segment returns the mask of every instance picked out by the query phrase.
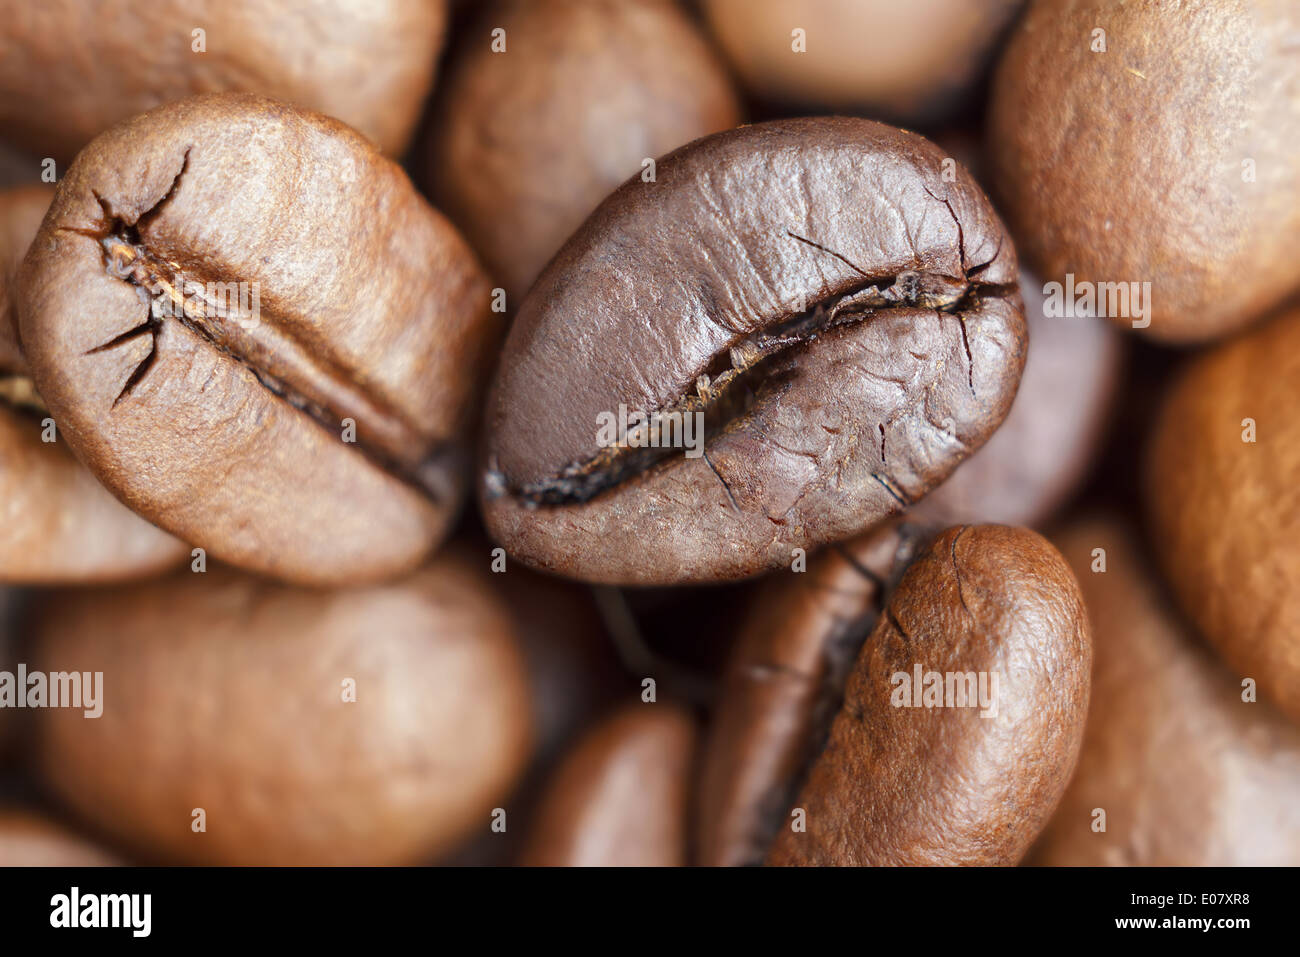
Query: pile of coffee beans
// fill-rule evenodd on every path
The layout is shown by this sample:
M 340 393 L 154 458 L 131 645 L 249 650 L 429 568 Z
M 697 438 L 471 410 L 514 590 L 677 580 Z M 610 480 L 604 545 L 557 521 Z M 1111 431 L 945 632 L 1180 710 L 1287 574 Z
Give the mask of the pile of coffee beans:
M 1053 865 L 1300 864 L 1300 9 L 1293 0 L 404 0 L 168 0 L 96 17 L 92 0 L 0 3 L 0 864 Z

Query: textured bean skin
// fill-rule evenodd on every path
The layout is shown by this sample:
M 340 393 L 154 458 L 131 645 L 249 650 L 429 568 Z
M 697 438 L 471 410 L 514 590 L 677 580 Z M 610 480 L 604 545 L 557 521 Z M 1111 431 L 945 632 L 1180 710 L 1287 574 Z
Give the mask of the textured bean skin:
M 533 866 L 680 866 L 687 863 L 686 811 L 696 733 L 692 716 L 679 705 L 637 702 L 623 706 L 589 731 L 560 765 L 544 794 L 520 863 Z
M 1234 0 L 1173 4 L 1150 0 L 1036 0 L 1016 29 L 996 73 L 987 135 L 994 185 L 1023 259 L 1044 280 L 1102 282 L 1151 282 L 1151 323 L 1141 333 L 1165 342 L 1194 342 L 1219 337 L 1264 315 L 1300 285 L 1294 263 L 1300 247 L 1300 156 L 1293 146 L 1300 137 L 1300 63 L 1293 46 L 1300 10 L 1291 0 Z M 1094 52 L 1095 30 L 1105 30 L 1106 52 Z M 1114 317 L 1127 328 L 1133 317 Z
M 402 171 L 357 134 L 331 119 L 256 97 L 222 94 L 173 103 L 120 125 L 97 139 L 68 171 L 20 275 L 20 329 L 35 383 L 75 453 L 116 496 L 151 521 L 232 564 L 299 582 L 330 583 L 382 578 L 413 567 L 443 536 L 462 498 L 466 430 L 495 337 L 485 279 L 463 239 L 415 193 Z M 240 282 L 260 291 L 260 322 L 232 309 L 201 321 L 150 312 L 181 288 L 181 280 L 201 284 Z
M 794 806 L 806 810 L 806 832 L 783 828 L 767 860 L 777 865 L 1013 865 L 1025 854 L 1061 797 L 1077 759 L 1087 709 L 1091 652 L 1088 622 L 1077 583 L 1058 552 L 1033 532 L 999 526 L 972 526 L 945 531 L 909 568 L 858 658 L 845 691 L 845 706 L 833 723 L 827 745 L 810 770 Z M 978 708 L 910 708 L 891 705 L 891 674 L 912 672 L 914 664 L 939 672 L 989 672 L 1001 675 L 996 717 L 981 717 Z
M 1025 339 L 1014 253 L 986 199 L 963 170 L 945 184 L 942 152 L 920 137 L 864 120 L 827 118 L 762 124 L 708 137 L 662 159 L 655 184 L 632 179 L 599 207 L 537 280 L 512 327 L 487 407 L 486 457 L 479 492 L 489 530 L 512 554 L 549 571 L 598 581 L 649 584 L 739 578 L 790 562 L 792 551 L 850 537 L 920 498 L 991 434 L 1008 410 L 1024 361 Z M 599 418 L 620 408 L 656 412 L 701 400 L 702 375 L 717 383 L 731 370 L 746 369 L 752 405 L 708 438 L 702 457 L 673 454 L 582 499 L 569 493 L 593 477 Z M 749 364 L 744 353 L 807 314 L 825 320 L 841 323 L 782 341 L 761 361 Z M 871 305 L 851 306 L 853 296 L 872 298 Z
M 528 760 L 529 689 L 512 626 L 479 573 L 445 556 L 414 575 L 385 585 L 325 592 L 273 584 L 219 568 L 107 592 L 88 591 L 55 595 L 39 613 L 32 653 L 32 668 L 104 672 L 103 715 L 91 721 L 71 709 L 44 709 L 35 720 L 36 764 L 47 789 L 86 820 L 151 861 L 225 864 L 419 864 L 446 852 L 487 821 Z M 207 831 L 192 831 L 194 808 L 206 810 Z M 347 679 L 355 681 L 355 701 L 343 699 Z
M 6 54 L 0 61 L 0 129 L 32 152 L 67 162 L 97 134 L 123 119 L 192 94 L 227 91 L 267 95 L 334 116 L 358 128 L 392 156 L 403 152 L 430 86 L 446 18 L 444 0 L 156 0 L 144 5 L 118 5 L 109 10 L 93 0 L 51 0 L 39 3 L 0 1 L 0 38 Z M 206 52 L 194 52 L 192 30 L 204 29 Z
M 1078 768 L 1057 812 L 1031 856 L 1031 863 L 1074 866 L 1293 866 L 1300 862 L 1300 730 L 1266 702 L 1244 702 L 1240 684 L 1174 613 L 1131 532 L 1113 515 L 1076 520 L 1056 538 L 1082 586 L 1092 625 L 1095 652 L 1091 707 Z M 1095 572 L 1095 549 L 1105 549 L 1105 572 Z M 1095 808 L 1105 811 L 1105 830 L 1094 830 Z
M 64 583 L 114 580 L 158 571 L 178 561 L 185 551 L 183 544 L 140 518 L 112 497 L 72 455 L 62 441 L 43 442 L 43 411 L 27 377 L 26 364 L 18 344 L 15 279 L 18 267 L 38 229 L 54 191 L 52 187 L 37 185 L 0 191 L 0 581 L 15 583 Z M 19 398 L 34 404 L 22 408 L 15 404 Z
M 1300 499 L 1296 481 L 1300 465 L 1300 311 L 1292 308 L 1250 333 L 1224 343 L 1197 357 L 1175 381 L 1157 418 L 1146 450 L 1145 501 L 1155 554 L 1181 608 L 1232 669 L 1257 681 L 1260 692 L 1295 720 L 1300 720 Z M 1244 441 L 1251 426 L 1252 421 L 1256 441 Z
M 483 258 L 491 276 L 505 288 L 511 308 L 516 307 L 544 265 L 604 197 L 641 168 L 642 164 L 699 137 L 740 123 L 740 107 L 724 67 L 675 3 L 664 0 L 517 0 L 485 4 L 439 83 L 438 112 L 428 153 L 428 174 L 435 203 L 453 219 Z M 506 30 L 506 53 L 494 53 L 489 38 L 493 28 Z

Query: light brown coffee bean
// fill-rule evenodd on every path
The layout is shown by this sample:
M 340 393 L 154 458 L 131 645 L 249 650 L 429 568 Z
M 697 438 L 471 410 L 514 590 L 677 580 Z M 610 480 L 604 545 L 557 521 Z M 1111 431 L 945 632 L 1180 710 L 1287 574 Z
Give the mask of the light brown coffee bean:
M 76 867 L 115 866 L 123 863 L 108 851 L 43 814 L 29 809 L 14 807 L 0 808 L 0 867 Z
M 1095 292 L 1099 313 L 1160 341 L 1185 342 L 1216 338 L 1261 317 L 1300 286 L 1300 150 L 1300 60 L 1293 45 L 1300 26 L 1300 7 L 1291 0 L 1218 0 L 1188 4 L 1117 0 L 1036 0 L 1021 20 L 997 71 L 987 132 L 993 181 L 1018 250 L 1036 275 L 1075 289 L 1075 300 Z M 1133 306 L 1134 283 L 1145 304 L 1141 312 Z
M 227 91 L 263 94 L 333 116 L 359 129 L 392 156 L 403 152 L 431 83 L 447 15 L 443 0 L 163 0 L 107 9 L 92 0 L 50 0 L 40 3 L 0 0 L 0 132 L 37 154 L 68 162 L 88 141 L 118 121 L 192 94 Z
M 32 383 L 18 344 L 14 281 L 18 266 L 36 234 L 54 192 L 52 187 L 37 185 L 0 191 L 0 583 L 67 583 L 121 579 L 159 571 L 176 563 L 187 550 L 184 545 L 125 508 L 73 457 Z
M 37 670 L 103 672 L 102 717 L 88 720 L 78 710 L 46 708 L 35 719 L 36 765 L 48 790 L 83 818 L 151 861 L 228 864 L 400 864 L 434 860 L 480 828 L 488 829 L 492 809 L 504 797 L 528 761 L 530 692 L 512 624 L 479 572 L 445 556 L 408 578 L 381 586 L 326 592 L 276 585 L 220 568 L 115 590 L 55 594 L 43 604 L 35 628 L 30 667 Z
M 1095 650 L 1091 708 L 1077 771 L 1052 821 L 1031 856 L 1031 863 L 1076 866 L 1294 866 L 1300 863 L 1300 730 L 1265 701 L 1244 701 L 1242 686 L 1173 612 L 1131 530 L 1113 515 L 1075 520 L 1057 538 L 1082 587 L 1091 620 Z
M 229 563 L 296 582 L 335 584 L 379 579 L 411 569 L 444 537 L 463 499 L 470 425 L 500 326 L 491 314 L 487 281 L 464 240 L 415 191 L 403 172 L 358 134 L 334 120 L 256 96 L 225 94 L 190 98 L 144 114 L 105 133 L 83 151 L 62 182 L 19 276 L 22 344 L 37 388 L 73 451 L 118 498 L 152 522 Z
M 698 137 L 739 124 L 740 108 L 724 67 L 676 4 L 667 0 L 510 0 L 483 5 L 475 24 L 458 36 L 453 58 L 441 83 L 433 138 L 427 149 L 427 175 L 436 204 L 460 227 L 505 291 L 513 310 L 545 264 L 602 199 L 631 175 L 654 175 L 644 164 Z M 505 51 L 496 50 L 492 30 L 504 30 Z
M 1300 469 L 1300 311 L 1293 307 L 1258 329 L 1201 354 L 1176 378 L 1154 426 L 1146 453 L 1145 496 L 1153 549 L 1179 603 L 1198 629 L 1237 674 L 1254 679 L 1263 695 L 1300 722 L 1300 496 L 1297 492 Z
M 1019 0 L 741 0 L 704 0 L 703 10 L 720 43 L 748 88 L 765 99 L 833 111 L 859 112 L 914 123 L 952 112 L 970 90 L 988 59 L 997 38 L 1021 4 Z
M 671 703 L 628 703 L 589 731 L 560 765 L 546 791 L 520 861 L 535 866 L 679 866 L 686 863 L 686 814 L 695 739 L 694 720 L 687 711 Z
M 968 526 L 945 531 L 908 569 L 856 660 L 824 749 L 815 760 L 767 859 L 775 865 L 893 865 L 1014 864 L 1024 855 L 1060 800 L 1076 761 L 1087 710 L 1091 654 L 1088 623 L 1077 583 L 1057 551 L 1034 532 L 1000 526 Z

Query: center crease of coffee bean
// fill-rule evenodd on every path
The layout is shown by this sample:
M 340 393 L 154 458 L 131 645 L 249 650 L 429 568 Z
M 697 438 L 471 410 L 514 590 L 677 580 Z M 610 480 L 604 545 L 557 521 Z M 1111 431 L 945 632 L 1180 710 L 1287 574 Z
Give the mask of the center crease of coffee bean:
M 892 276 L 870 277 L 848 262 L 865 279 L 829 301 L 819 302 L 797 315 L 738 338 L 719 351 L 694 379 L 694 389 L 650 415 L 651 421 L 616 444 L 603 448 L 585 460 L 568 465 L 555 476 L 513 486 L 497 470 L 488 476 L 489 494 L 512 494 L 529 507 L 582 504 L 661 464 L 681 450 L 660 443 L 655 418 L 704 414 L 704 444 L 740 424 L 755 402 L 758 384 L 773 357 L 807 346 L 831 330 L 864 323 L 893 309 L 929 309 L 958 316 L 968 363 L 968 384 L 974 392 L 972 357 L 962 311 L 983 297 L 1008 295 L 1014 287 L 983 283 L 976 278 L 990 263 L 969 268 L 961 279 L 931 272 L 904 271 Z M 791 238 L 846 260 L 814 242 L 790 233 Z
M 100 244 L 107 274 L 134 287 L 150 311 L 143 322 L 86 351 L 87 355 L 108 351 L 148 334 L 152 339 L 149 352 L 130 373 L 113 403 L 114 409 L 131 395 L 155 364 L 164 323 L 169 317 L 248 370 L 260 385 L 380 467 L 438 501 L 454 494 L 447 471 L 457 469 L 465 454 L 453 439 L 427 440 L 391 406 L 364 392 L 346 371 L 322 356 L 314 355 L 291 335 L 286 324 L 242 308 L 238 282 L 209 282 L 206 277 L 185 275 L 182 266 L 150 251 L 142 234 L 176 193 L 189 164 L 189 152 L 165 196 L 131 224 L 113 212 L 110 202 L 95 194 L 104 214 L 101 223 L 91 229 L 66 227 L 66 231 L 94 239 Z M 355 423 L 356 441 L 343 441 L 345 420 Z M 227 296 L 234 289 L 234 308 Z M 221 298 L 211 291 L 220 288 Z

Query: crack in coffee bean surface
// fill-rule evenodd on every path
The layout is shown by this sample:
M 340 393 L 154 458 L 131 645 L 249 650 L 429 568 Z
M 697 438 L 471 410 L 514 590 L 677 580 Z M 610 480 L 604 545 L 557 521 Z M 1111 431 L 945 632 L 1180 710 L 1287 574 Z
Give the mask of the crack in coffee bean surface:
M 146 229 L 174 197 L 189 166 L 190 153 L 187 149 L 181 167 L 164 196 L 131 225 L 114 212 L 109 201 L 94 192 L 103 214 L 100 223 L 91 228 L 64 227 L 68 231 L 96 240 L 101 246 L 105 270 L 110 276 L 133 286 L 150 311 L 143 322 L 86 351 L 87 356 L 109 351 L 148 335 L 150 350 L 130 372 L 113 402 L 114 408 L 131 396 L 155 366 L 164 324 L 170 318 L 249 371 L 261 386 L 331 434 L 339 442 L 350 445 L 381 468 L 438 501 L 453 495 L 446 472 L 457 469 L 464 453 L 454 441 L 438 441 L 426 456 L 411 455 L 425 443 L 398 411 L 356 386 L 346 372 L 319 355 L 314 356 L 272 317 L 255 316 L 242 309 L 238 283 L 205 281 L 211 277 L 187 276 L 180 264 L 153 253 L 142 237 Z M 356 442 L 343 442 L 344 426 L 347 419 L 356 423 Z M 227 294 L 235 289 L 235 303 L 212 294 L 217 287 Z
M 682 449 L 662 442 L 664 432 L 694 416 L 703 414 L 703 444 L 742 424 L 763 385 L 772 385 L 774 358 L 807 347 L 830 330 L 864 324 L 894 309 L 934 309 L 937 313 L 957 316 L 968 361 L 968 385 L 974 395 L 973 359 L 962 310 L 985 298 L 1007 295 L 1012 287 L 980 282 L 977 278 L 996 258 L 966 269 L 964 237 L 958 225 L 964 277 L 956 278 L 938 273 L 910 270 L 891 275 L 873 277 L 844 256 L 811 239 L 786 231 L 788 238 L 833 257 L 864 277 L 846 291 L 791 317 L 730 341 L 695 376 L 693 390 L 647 416 L 646 422 L 584 460 L 572 463 L 553 476 L 513 486 L 495 469 L 489 473 L 489 489 L 501 494 L 512 493 L 528 507 L 583 504 L 637 475 L 653 469 Z M 909 498 L 886 476 L 876 472 L 871 475 L 900 506 L 910 506 Z M 736 501 L 727 487 L 733 507 Z

